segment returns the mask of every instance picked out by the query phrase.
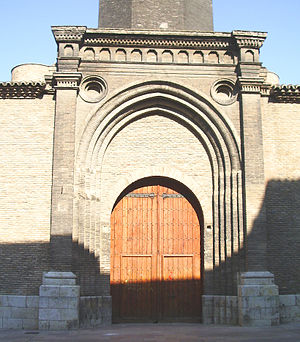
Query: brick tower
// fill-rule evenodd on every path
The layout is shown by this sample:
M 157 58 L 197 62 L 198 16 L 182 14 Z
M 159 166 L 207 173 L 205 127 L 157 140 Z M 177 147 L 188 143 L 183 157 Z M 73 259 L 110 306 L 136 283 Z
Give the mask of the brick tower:
M 169 31 L 174 31 L 193 30 L 206 32 L 213 31 L 212 0 L 121 0 L 100 0 L 99 11 L 99 28 L 119 28 L 139 30 L 158 30 L 165 29 Z

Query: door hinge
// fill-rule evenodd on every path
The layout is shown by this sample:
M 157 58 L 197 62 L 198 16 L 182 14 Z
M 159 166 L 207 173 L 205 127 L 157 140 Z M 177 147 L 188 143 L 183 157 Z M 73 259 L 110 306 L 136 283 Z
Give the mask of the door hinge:
M 135 198 L 154 198 L 155 196 L 155 194 L 153 193 L 130 193 L 126 195 L 126 197 Z

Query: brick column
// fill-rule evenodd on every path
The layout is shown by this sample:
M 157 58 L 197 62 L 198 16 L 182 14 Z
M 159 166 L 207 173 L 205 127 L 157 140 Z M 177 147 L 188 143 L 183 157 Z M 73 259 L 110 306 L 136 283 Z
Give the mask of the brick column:
M 262 45 L 266 35 L 265 33 L 235 31 L 233 33 L 236 39 L 239 50 L 239 66 L 240 106 L 241 137 L 243 168 L 244 210 L 244 214 L 246 241 L 246 253 L 247 267 L 248 271 L 264 271 L 267 269 L 266 256 L 266 216 L 264 204 L 265 185 L 262 126 L 261 101 L 261 87 L 264 80 L 260 77 L 261 65 L 259 61 L 259 49 Z
M 55 73 L 54 78 L 56 85 L 56 102 L 55 121 L 54 140 L 53 163 L 52 205 L 51 226 L 51 269 L 57 271 L 70 271 L 72 259 L 72 238 L 73 216 L 74 178 L 75 137 L 75 130 L 76 108 L 78 87 L 81 77 L 81 73 Z

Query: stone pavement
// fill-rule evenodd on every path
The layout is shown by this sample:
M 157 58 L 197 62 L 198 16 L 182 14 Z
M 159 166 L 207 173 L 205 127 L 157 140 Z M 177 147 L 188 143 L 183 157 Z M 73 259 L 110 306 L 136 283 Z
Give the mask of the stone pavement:
M 300 342 L 300 322 L 271 327 L 263 328 L 253 328 L 247 327 L 211 325 L 193 324 L 118 324 L 103 328 L 66 331 L 54 331 L 50 332 L 40 331 L 26 331 L 0 330 L 0 341 L 13 342 L 54 342 L 58 341 L 87 342 L 105 341 L 118 342 L 184 342 L 188 341 L 193 342 L 238 342 L 242 341 L 253 342 L 259 342 L 263 341 L 274 342 Z

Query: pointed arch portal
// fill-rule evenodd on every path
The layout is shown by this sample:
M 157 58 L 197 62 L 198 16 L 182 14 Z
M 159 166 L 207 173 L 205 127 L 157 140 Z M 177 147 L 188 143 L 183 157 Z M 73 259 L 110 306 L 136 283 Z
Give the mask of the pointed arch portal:
M 199 203 L 188 190 L 181 183 L 166 178 L 154 177 L 141 180 L 128 187 L 120 196 L 115 205 L 111 217 L 111 291 L 113 303 L 113 318 L 114 322 L 147 321 L 201 321 L 201 297 L 202 291 L 201 272 L 202 268 L 201 257 L 201 237 L 202 215 Z
M 178 84 L 160 81 L 151 81 L 140 84 L 126 85 L 124 89 L 115 93 L 86 117 L 86 124 L 82 129 L 82 136 L 76 153 L 74 215 L 73 239 L 99 258 L 100 281 L 94 285 L 96 293 L 107 296 L 115 291 L 113 309 L 114 320 L 154 321 L 159 320 L 200 320 L 201 304 L 198 312 L 179 311 L 190 306 L 186 304 L 193 296 L 193 303 L 201 300 L 201 294 L 219 294 L 234 295 L 236 287 L 236 273 L 243 269 L 246 261 L 244 252 L 245 238 L 244 202 L 240 148 L 240 138 L 228 116 L 218 110 L 204 94 L 186 88 Z M 133 241 L 147 244 L 148 240 L 141 235 L 152 225 L 156 224 L 156 235 L 151 237 L 152 247 L 165 242 L 160 234 L 163 229 L 159 220 L 165 213 L 159 211 L 165 203 L 174 203 L 175 209 L 166 207 L 170 220 L 176 220 L 171 216 L 176 214 L 177 205 L 186 198 L 186 204 L 195 211 L 198 218 L 201 236 L 198 253 L 201 257 L 201 250 L 205 249 L 205 260 L 197 261 L 199 267 L 197 276 L 194 280 L 189 273 L 175 275 L 181 280 L 170 282 L 182 287 L 183 295 L 193 294 L 190 298 L 173 294 L 162 284 L 169 284 L 166 278 L 170 275 L 163 271 L 172 263 L 186 263 L 186 269 L 191 271 L 189 254 L 195 253 L 178 249 L 174 254 L 183 255 L 182 260 L 158 248 L 155 255 L 138 249 L 128 252 L 122 244 L 126 240 L 133 247 L 140 248 Z M 185 132 L 177 145 L 168 144 L 173 148 L 167 158 L 158 146 L 151 143 L 145 153 L 141 153 L 139 144 L 130 144 L 135 138 L 133 129 L 129 134 L 129 126 L 147 119 L 147 129 L 138 131 L 145 133 L 145 141 L 154 128 L 148 123 L 157 118 L 163 118 L 167 128 L 176 123 L 179 132 Z M 135 216 L 139 212 L 150 214 L 143 206 L 154 208 L 154 204 L 157 209 L 155 220 L 144 229 L 138 228 L 132 223 L 138 222 Z M 159 177 L 171 178 L 183 183 L 193 191 L 193 197 L 184 186 L 177 188 L 168 183 L 139 183 L 139 179 L 154 178 Z M 177 309 L 162 302 L 161 297 L 162 290 L 177 298 Z M 134 236 L 128 237 L 128 231 L 121 229 L 124 216 L 131 220 L 131 235 L 134 228 L 139 240 L 135 240 Z M 191 158 L 184 148 L 190 140 L 195 144 L 191 148 L 199 146 L 198 154 Z M 118 165 L 119 160 L 113 152 L 118 150 L 118 145 L 129 147 L 122 156 L 122 166 Z M 185 285 L 191 277 L 191 283 L 201 280 L 198 290 L 186 291 Z M 177 153 L 184 150 L 187 162 L 177 165 Z M 144 291 L 143 283 L 148 283 L 149 287 L 147 291 L 156 291 L 156 296 Z M 130 268 L 137 274 L 131 278 L 124 271 Z M 187 240 L 179 238 L 182 243 L 189 243 L 195 238 L 188 236 Z M 142 306 L 135 313 L 131 311 L 139 301 Z M 175 236 L 169 237 L 169 242 L 178 239 L 178 228 Z M 111 288 L 108 280 L 113 271 L 119 276 L 113 275 Z M 149 190 L 152 196 L 138 196 L 139 192 L 147 194 Z M 112 245 L 114 258 L 110 256 L 110 241 Z M 203 223 L 202 210 L 198 201 L 202 202 L 205 230 Z M 126 215 L 122 213 L 136 202 Z M 150 269 L 151 277 L 143 273 Z M 169 197 L 162 197 L 163 193 L 173 195 Z M 88 289 L 82 280 L 82 289 Z M 199 279 L 205 271 L 205 279 Z M 138 273 L 143 281 L 139 282 Z M 172 138 L 164 140 L 169 143 Z M 199 294 L 199 300 L 194 296 Z

